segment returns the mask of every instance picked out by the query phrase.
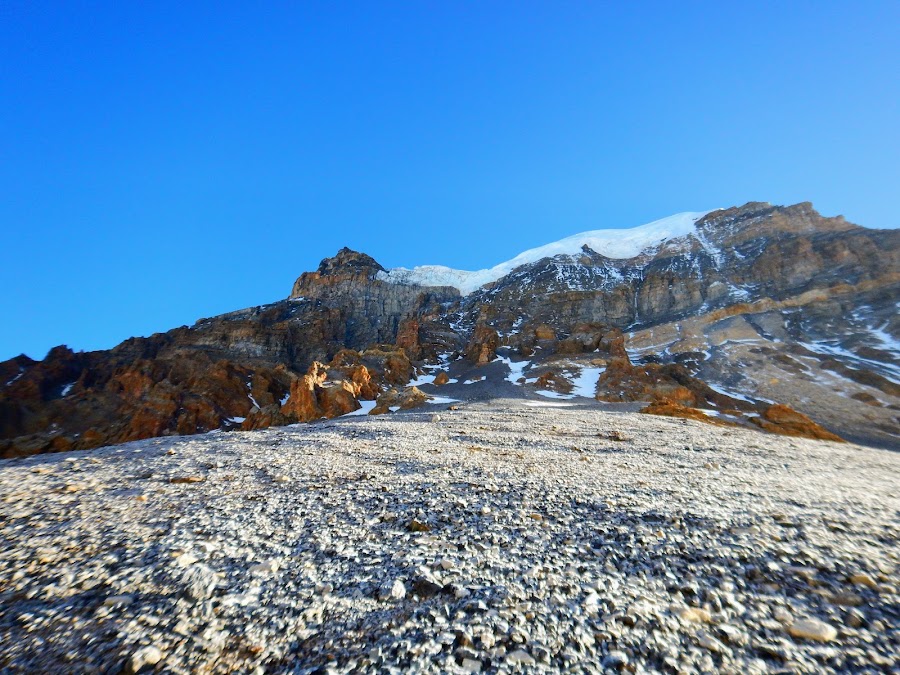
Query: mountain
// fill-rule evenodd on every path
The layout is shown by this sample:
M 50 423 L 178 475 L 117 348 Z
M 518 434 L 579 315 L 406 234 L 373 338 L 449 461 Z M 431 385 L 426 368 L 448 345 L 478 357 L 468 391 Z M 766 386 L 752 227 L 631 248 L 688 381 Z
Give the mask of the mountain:
M 0 365 L 0 454 L 10 456 L 89 447 L 155 436 L 260 427 L 420 404 L 430 396 L 463 401 L 501 396 L 632 409 L 793 434 L 855 441 L 896 449 L 900 443 L 900 318 L 900 230 L 870 230 L 838 218 L 823 217 L 808 203 L 785 207 L 753 202 L 740 207 L 681 214 L 632 229 L 589 231 L 528 251 L 487 270 L 466 271 L 434 266 L 387 270 L 366 254 L 344 249 L 298 278 L 287 299 L 210 318 L 161 334 L 128 340 L 110 350 L 79 354 L 58 346 L 40 363 L 21 355 Z

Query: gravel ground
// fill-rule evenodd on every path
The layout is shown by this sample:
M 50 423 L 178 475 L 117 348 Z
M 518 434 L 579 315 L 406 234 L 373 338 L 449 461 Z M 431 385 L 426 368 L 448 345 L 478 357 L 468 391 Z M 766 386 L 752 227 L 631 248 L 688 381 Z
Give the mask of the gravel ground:
M 95 451 L 0 462 L 0 672 L 467 672 L 715 672 L 748 673 L 900 672 L 900 519 L 900 455 L 851 445 L 801 440 L 585 406 L 539 407 L 520 399 L 461 405 L 461 410 L 360 417 L 265 431 L 150 440 Z

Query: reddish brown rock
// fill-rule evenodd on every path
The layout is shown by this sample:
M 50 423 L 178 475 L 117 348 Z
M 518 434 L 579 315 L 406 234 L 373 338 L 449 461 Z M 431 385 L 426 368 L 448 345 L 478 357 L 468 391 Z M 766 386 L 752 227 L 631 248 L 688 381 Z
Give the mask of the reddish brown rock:
M 728 422 L 715 417 L 712 417 L 695 408 L 683 405 L 679 403 L 666 398 L 661 398 L 651 402 L 651 403 L 640 411 L 642 413 L 670 417 L 689 419 L 722 426 L 736 426 L 734 423 Z
M 667 400 L 682 406 L 695 407 L 711 406 L 723 410 L 752 410 L 754 406 L 746 402 L 737 400 L 713 390 L 703 381 L 692 376 L 683 366 L 676 364 L 665 364 L 632 365 L 624 358 L 614 358 L 601 375 L 598 382 L 597 396 L 599 400 L 614 402 Z
M 247 416 L 241 424 L 241 429 L 247 431 L 268 428 L 272 426 L 282 426 L 294 423 L 298 421 L 295 417 L 283 414 L 280 406 L 275 403 L 253 411 Z
M 408 387 L 401 390 L 391 389 L 381 394 L 377 400 L 376 405 L 368 414 L 373 415 L 384 414 L 390 412 L 392 408 L 409 409 L 423 405 L 430 397 L 416 387 Z
M 496 351 L 500 343 L 500 338 L 496 330 L 484 324 L 479 324 L 474 330 L 471 338 L 466 348 L 465 354 L 467 359 L 476 365 L 480 366 L 492 362 L 496 356 Z
M 441 370 L 437 372 L 433 381 L 434 386 L 441 386 L 446 385 L 449 381 L 449 376 L 447 372 Z
M 393 345 L 376 345 L 366 349 L 360 353 L 361 362 L 370 370 L 373 378 L 387 385 L 397 385 L 402 386 L 408 384 L 414 373 L 414 368 L 405 351 Z
M 560 373 L 551 370 L 542 374 L 534 383 L 534 387 L 539 390 L 552 391 L 564 394 L 570 394 L 573 388 L 573 384 Z
M 422 350 L 419 339 L 419 332 L 420 326 L 419 321 L 414 318 L 408 318 L 401 321 L 398 327 L 396 345 L 405 351 L 409 359 L 414 360 L 421 358 Z
M 778 434 L 839 442 L 843 442 L 842 438 L 830 432 L 803 414 L 785 405 L 775 403 L 767 408 L 760 417 L 754 417 L 750 420 L 763 429 Z
M 533 331 L 535 339 L 543 341 L 554 341 L 558 338 L 555 329 L 551 326 L 547 324 L 540 324 Z

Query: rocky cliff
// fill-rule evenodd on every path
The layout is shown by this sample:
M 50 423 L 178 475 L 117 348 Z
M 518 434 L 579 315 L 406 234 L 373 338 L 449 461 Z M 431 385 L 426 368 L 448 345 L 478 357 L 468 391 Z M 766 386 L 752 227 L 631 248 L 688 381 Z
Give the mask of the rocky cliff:
M 147 338 L 133 338 L 108 351 L 77 353 L 59 346 L 38 362 L 22 356 L 0 364 L 0 453 L 6 456 L 89 447 L 141 438 L 306 421 L 358 411 L 366 400 L 379 411 L 397 407 L 389 401 L 422 400 L 396 389 L 412 383 L 436 396 L 436 385 L 457 399 L 496 395 L 552 396 L 649 405 L 649 412 L 707 417 L 719 423 L 750 424 L 771 430 L 806 423 L 772 406 L 783 401 L 807 417 L 856 440 L 897 447 L 900 403 L 900 230 L 872 230 L 818 214 L 809 203 L 783 207 L 753 202 L 740 207 L 683 216 L 633 230 L 592 232 L 527 252 L 490 270 L 466 272 L 437 267 L 387 271 L 368 255 L 344 249 L 297 279 L 288 299 L 211 318 Z

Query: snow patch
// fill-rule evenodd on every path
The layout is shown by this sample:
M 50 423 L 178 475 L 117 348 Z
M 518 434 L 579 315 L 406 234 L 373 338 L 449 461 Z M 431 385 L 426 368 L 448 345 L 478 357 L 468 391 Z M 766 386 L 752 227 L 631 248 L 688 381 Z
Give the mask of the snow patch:
M 743 401 L 748 403 L 755 404 L 756 402 L 745 395 L 726 390 L 714 384 L 707 382 L 707 385 L 714 391 L 718 393 L 729 397 L 734 399 Z
M 582 369 L 579 375 L 574 381 L 572 395 L 590 398 L 594 398 L 596 393 L 596 388 L 600 375 L 605 371 L 605 367 L 597 367 L 587 368 Z
M 375 407 L 377 401 L 361 400 L 359 402 L 362 407 L 359 409 L 343 415 L 340 417 L 357 416 L 361 416 L 368 415 L 371 410 Z
M 459 402 L 459 400 L 447 397 L 434 396 L 425 403 L 432 404 L 447 404 Z
M 507 381 L 513 384 L 518 384 L 518 380 L 524 377 L 524 371 L 531 365 L 531 361 L 513 362 L 510 358 L 497 355 L 497 359 L 504 363 L 508 367 L 510 371 L 506 378 Z
M 456 287 L 462 295 L 467 295 L 481 287 L 505 276 L 520 266 L 559 255 L 579 255 L 584 245 L 607 258 L 620 259 L 633 258 L 668 241 L 692 235 L 698 237 L 696 222 L 712 211 L 681 213 L 630 229 L 603 229 L 584 232 L 524 252 L 509 260 L 490 268 L 477 271 L 458 270 L 438 265 L 424 265 L 409 269 L 401 267 L 378 273 L 378 278 L 387 282 L 407 285 Z M 717 255 L 711 254 L 716 261 Z

